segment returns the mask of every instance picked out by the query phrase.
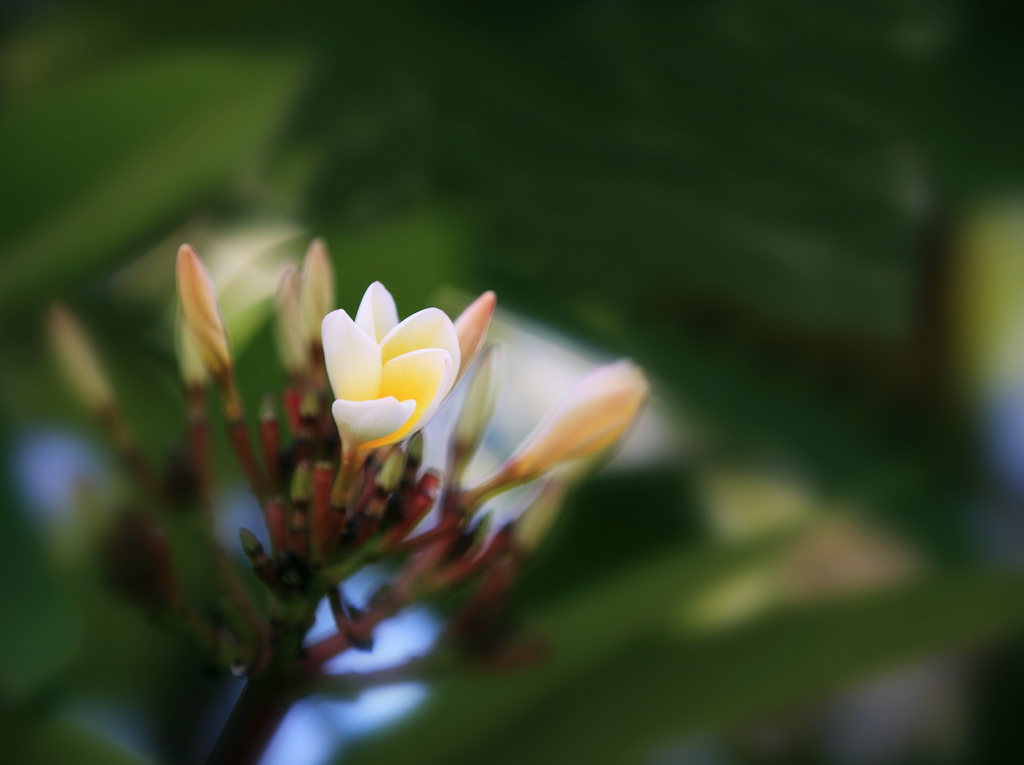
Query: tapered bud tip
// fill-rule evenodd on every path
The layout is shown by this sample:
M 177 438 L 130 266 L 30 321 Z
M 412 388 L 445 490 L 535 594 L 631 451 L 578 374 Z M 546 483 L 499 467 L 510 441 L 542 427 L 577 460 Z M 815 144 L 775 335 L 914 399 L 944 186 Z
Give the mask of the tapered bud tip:
M 482 294 L 461 313 L 454 323 L 460 346 L 461 364 L 460 375 L 468 368 L 473 359 L 483 346 L 496 305 L 496 294 L 492 291 L 487 291 Z
M 302 337 L 305 344 L 320 342 L 321 321 L 334 308 L 335 296 L 335 282 L 334 271 L 325 242 L 320 238 L 315 238 L 308 247 L 302 267 L 299 290 L 299 299 L 302 324 Z
M 259 555 L 264 552 L 262 545 L 253 532 L 246 528 L 242 527 L 239 531 L 239 537 L 242 548 L 246 555 L 250 557 Z
M 405 455 L 401 450 L 396 448 L 391 451 L 386 458 L 377 476 L 377 484 L 380 489 L 387 493 L 393 492 L 397 487 L 402 477 L 405 465 Z
M 112 389 L 93 349 L 80 325 L 64 307 L 56 303 L 51 306 L 49 318 L 49 329 L 52 343 L 59 363 L 73 389 L 89 409 L 103 409 L 110 406 L 113 401 Z
M 300 278 L 298 268 L 288 267 L 282 273 L 276 294 L 276 313 L 275 330 L 277 346 L 282 365 L 290 375 L 298 376 L 307 365 L 309 357 L 308 345 L 304 334 L 300 306 Z
M 178 251 L 176 265 L 177 290 L 183 315 L 195 341 L 196 351 L 211 374 L 218 377 L 224 375 L 232 367 L 232 358 L 226 331 L 221 317 L 214 286 L 207 271 L 193 248 L 187 244 L 182 244 Z

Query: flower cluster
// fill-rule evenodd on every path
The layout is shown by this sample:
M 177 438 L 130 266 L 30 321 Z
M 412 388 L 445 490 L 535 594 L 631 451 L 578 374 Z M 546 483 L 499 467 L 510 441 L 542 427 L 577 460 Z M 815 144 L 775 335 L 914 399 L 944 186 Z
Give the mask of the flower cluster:
M 177 253 L 177 347 L 188 407 L 186 459 L 166 476 L 152 466 L 136 447 L 111 386 L 80 328 L 63 308 L 53 309 L 52 329 L 58 354 L 74 388 L 110 429 L 127 467 L 150 502 L 121 515 L 109 536 L 106 559 L 114 583 L 171 627 L 204 649 L 213 661 L 255 678 L 270 677 L 280 684 L 319 676 L 326 661 L 344 650 L 369 646 L 375 626 L 411 603 L 450 593 L 463 599 L 447 633 L 447 644 L 480 661 L 495 661 L 515 648 L 496 617 L 525 555 L 537 545 L 557 512 L 566 484 L 555 468 L 608 451 L 636 417 L 649 391 L 642 372 L 625 360 L 596 369 L 572 387 L 516 450 L 484 479 L 468 483 L 466 467 L 480 448 L 500 390 L 496 348 L 485 343 L 497 299 L 488 291 L 453 321 L 438 308 L 427 308 L 400 319 L 394 299 L 380 282 L 371 283 L 354 315 L 334 307 L 334 275 L 325 244 L 312 242 L 301 267 L 284 271 L 276 297 L 276 339 L 288 384 L 279 399 L 267 396 L 259 410 L 257 440 L 250 435 L 229 340 L 212 281 L 194 249 L 184 244 Z M 266 534 L 240 529 L 240 545 L 268 596 L 254 599 L 230 553 L 216 542 L 207 387 L 218 390 L 231 447 L 261 507 Z M 163 526 L 180 508 L 194 508 L 200 516 L 224 612 L 214 625 L 183 604 Z M 423 429 L 458 385 L 466 388 L 447 446 L 445 473 L 423 467 Z M 494 494 L 547 475 L 531 507 L 501 528 L 490 528 L 485 505 Z M 340 584 L 371 562 L 394 573 L 362 611 L 345 601 Z M 317 606 L 325 597 L 331 604 L 338 632 L 314 644 L 305 643 Z

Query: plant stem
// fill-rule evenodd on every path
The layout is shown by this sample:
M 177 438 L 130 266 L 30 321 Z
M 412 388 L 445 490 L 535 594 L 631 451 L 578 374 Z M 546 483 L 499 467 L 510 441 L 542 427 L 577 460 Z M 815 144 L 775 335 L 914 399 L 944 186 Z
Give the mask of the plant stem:
M 255 680 L 249 679 L 207 759 L 206 765 L 257 765 L 284 718 L 294 699 L 280 688 L 267 687 Z

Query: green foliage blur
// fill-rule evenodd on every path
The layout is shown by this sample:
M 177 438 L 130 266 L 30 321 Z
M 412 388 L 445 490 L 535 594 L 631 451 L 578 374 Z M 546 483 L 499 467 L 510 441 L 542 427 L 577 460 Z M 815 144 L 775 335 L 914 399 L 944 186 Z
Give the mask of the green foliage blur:
M 353 309 L 367 283 L 381 278 L 405 309 L 431 303 L 446 286 L 471 294 L 494 288 L 502 306 L 613 356 L 630 356 L 650 373 L 666 424 L 686 446 L 646 466 L 597 476 L 576 491 L 518 591 L 513 616 L 548 644 L 542 664 L 506 675 L 462 674 L 440 680 L 411 716 L 320 761 L 380 763 L 1011 763 L 1024 756 L 1018 725 L 1024 666 L 1024 578 L 983 532 L 995 508 L 1012 520 L 995 535 L 1024 549 L 1022 502 L 985 456 L 985 420 L 956 346 L 964 253 L 957 233 L 980 209 L 1017 191 L 1024 176 L 1021 12 L 1008 3 L 936 1 L 824 3 L 807 0 L 448 2 L 38 2 L 0 2 L 0 444 L 5 460 L 0 499 L 0 762 L 191 763 L 235 679 L 210 676 L 191 653 L 102 589 L 79 525 L 41 522 L 27 507 L 13 470 L 24 434 L 45 427 L 101 438 L 54 372 L 42 329 L 49 302 L 63 299 L 92 331 L 145 450 L 160 457 L 183 432 L 171 322 L 173 254 L 180 241 L 211 242 L 233 230 L 280 224 L 267 248 L 296 257 L 313 234 L 328 240 L 339 276 L 339 305 Z M 827 735 L 848 695 L 888 673 L 929 662 L 961 673 L 940 691 L 950 707 L 895 746 L 857 760 Z M 283 383 L 265 314 L 236 348 L 247 408 Z M 747 517 L 797 485 L 797 520 L 723 535 L 715 497 L 738 495 Z M 843 517 L 822 568 L 792 564 L 817 527 Z M 106 736 L 94 710 L 115 709 L 145 735 Z M 844 555 L 869 574 L 815 589 Z M 767 591 L 780 566 L 800 583 Z M 102 516 L 104 497 L 77 498 Z

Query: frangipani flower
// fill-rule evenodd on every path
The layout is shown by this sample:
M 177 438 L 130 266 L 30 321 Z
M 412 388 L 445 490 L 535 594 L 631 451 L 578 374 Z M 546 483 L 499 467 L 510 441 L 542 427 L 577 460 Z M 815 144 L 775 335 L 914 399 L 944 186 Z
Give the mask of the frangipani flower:
M 452 322 L 444 312 L 436 308 L 424 309 L 399 322 L 394 299 L 381 283 L 373 282 L 365 293 L 354 320 L 343 310 L 334 310 L 322 320 L 322 338 L 328 376 L 336 399 L 331 410 L 347 450 L 370 449 L 400 441 L 422 427 L 436 411 L 454 385 L 461 361 L 459 337 Z

